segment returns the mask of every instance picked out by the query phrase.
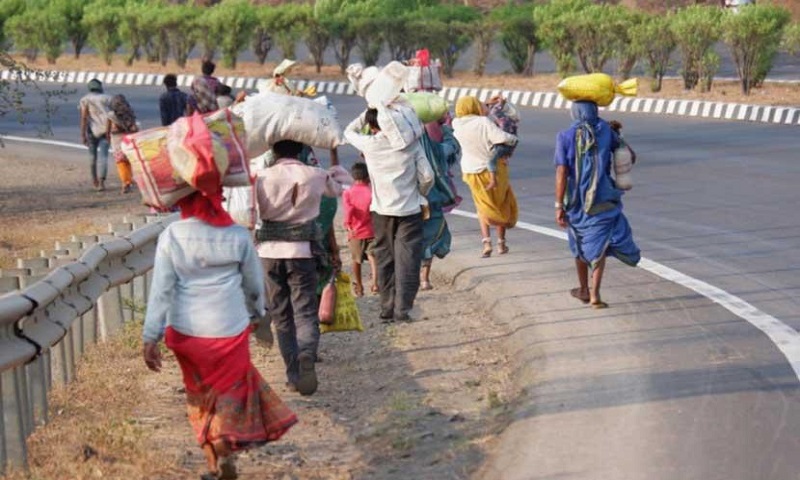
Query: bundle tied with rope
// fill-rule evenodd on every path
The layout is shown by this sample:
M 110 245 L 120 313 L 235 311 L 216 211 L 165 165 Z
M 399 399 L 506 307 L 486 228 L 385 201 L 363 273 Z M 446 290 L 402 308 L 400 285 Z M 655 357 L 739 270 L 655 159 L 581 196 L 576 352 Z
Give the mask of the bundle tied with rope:
M 560 94 L 566 99 L 572 101 L 591 101 L 602 107 L 610 105 L 617 94 L 625 96 L 636 96 L 638 91 L 638 79 L 634 78 L 626 80 L 621 83 L 617 84 L 611 76 L 603 73 L 595 73 L 591 74 L 571 76 L 564 79 L 558 84 L 557 88 Z

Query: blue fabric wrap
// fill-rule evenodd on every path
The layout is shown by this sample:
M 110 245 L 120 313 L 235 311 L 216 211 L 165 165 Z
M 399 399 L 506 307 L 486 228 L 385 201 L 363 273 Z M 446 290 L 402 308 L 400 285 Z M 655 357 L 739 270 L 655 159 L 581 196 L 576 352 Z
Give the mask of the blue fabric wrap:
M 453 135 L 451 127 L 442 126 L 443 139 L 441 143 L 434 141 L 425 133 L 422 138 L 422 143 L 427 157 L 434 171 L 435 177 L 434 185 L 426 197 L 429 203 L 430 211 L 430 218 L 423 223 L 423 260 L 430 260 L 435 256 L 443 259 L 450 251 L 452 238 L 444 216 L 443 208 L 452 205 L 457 196 L 446 179 L 451 166 L 459 162 L 461 152 L 460 145 Z
M 617 189 L 611 176 L 613 152 L 620 144 L 618 136 L 605 121 L 599 118 L 596 105 L 590 102 L 575 102 L 572 107 L 573 125 L 558 134 L 554 163 L 568 167 L 567 194 L 565 206 L 569 227 L 567 232 L 571 251 L 574 256 L 593 266 L 606 254 L 612 255 L 628 265 L 636 265 L 640 259 L 640 251 L 633 240 L 632 231 L 622 211 L 622 190 Z

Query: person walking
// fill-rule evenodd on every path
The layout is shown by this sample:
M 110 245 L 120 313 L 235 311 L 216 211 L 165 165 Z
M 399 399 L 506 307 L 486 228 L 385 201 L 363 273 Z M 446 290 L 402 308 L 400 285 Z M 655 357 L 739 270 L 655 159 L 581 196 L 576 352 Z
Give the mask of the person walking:
M 162 127 L 171 125 L 174 121 L 187 114 L 188 95 L 179 89 L 177 83 L 177 76 L 174 74 L 166 74 L 163 80 L 163 84 L 167 90 L 159 96 L 159 107 Z
M 137 132 L 139 130 L 135 115 L 132 108 L 124 95 L 119 94 L 112 97 L 109 105 L 110 109 L 107 128 L 108 140 L 111 146 L 114 158 L 122 186 L 120 191 L 124 194 L 130 192 L 133 184 L 132 177 L 132 171 L 130 162 L 122 151 L 121 146 L 121 140 L 124 135 Z
M 556 168 L 555 183 L 555 221 L 561 227 L 567 230 L 570 250 L 575 259 L 579 287 L 570 291 L 570 295 L 593 308 L 605 308 L 609 305 L 602 300 L 600 291 L 607 255 L 611 254 L 627 265 L 636 266 L 640 259 L 640 250 L 634 242 L 630 226 L 622 211 L 622 200 L 623 191 L 617 188 L 611 175 L 614 151 L 620 147 L 620 138 L 607 122 L 599 117 L 597 103 L 586 101 L 577 101 L 572 103 L 571 114 L 574 124 L 557 135 L 554 163 Z M 588 277 L 591 268 L 591 285 Z
M 216 67 L 215 63 L 209 60 L 204 60 L 201 65 L 202 75 L 194 79 L 191 85 L 192 94 L 190 98 L 190 104 L 189 113 L 198 112 L 202 114 L 217 111 L 218 107 L 216 96 L 217 87 L 220 83 L 217 77 L 212 76 Z
M 348 245 L 351 253 L 353 273 L 353 289 L 356 297 L 362 297 L 364 293 L 362 277 L 362 264 L 365 259 L 369 262 L 372 281 L 371 288 L 372 293 L 378 293 L 377 278 L 377 264 L 373 253 L 374 239 L 374 231 L 370 211 L 372 197 L 368 169 L 366 164 L 362 162 L 356 162 L 351 169 L 351 174 L 355 182 L 351 188 L 343 192 L 342 199 L 344 210 L 344 226 L 348 234 Z
M 96 79 L 91 79 L 87 85 L 89 93 L 82 97 L 79 102 L 81 141 L 89 149 L 90 159 L 90 171 L 94 188 L 99 191 L 105 190 L 105 184 L 108 168 L 109 142 L 107 136 L 108 114 L 110 101 L 110 97 L 104 93 L 102 83 Z
M 342 185 L 327 171 L 304 163 L 298 159 L 305 149 L 305 145 L 292 141 L 278 141 L 272 148 L 276 161 L 257 175 L 255 186 L 256 199 L 262 224 L 256 235 L 258 248 L 266 277 L 267 305 L 271 321 L 275 326 L 280 350 L 286 367 L 287 387 L 304 395 L 312 395 L 317 390 L 318 382 L 315 367 L 320 336 L 317 291 L 318 278 L 315 252 L 321 233 L 317 221 L 322 197 L 335 197 L 341 194 Z
M 378 113 L 376 109 L 369 109 L 355 120 L 344 130 L 346 140 L 363 154 L 369 171 L 372 195 L 371 211 L 375 238 L 374 254 L 377 262 L 381 309 L 379 317 L 386 322 L 410 320 L 409 313 L 413 306 L 420 284 L 420 274 L 423 246 L 423 222 L 422 205 L 427 203 L 425 196 L 434 184 L 434 174 L 420 141 L 415 141 L 400 151 L 394 148 L 378 123 Z
M 449 253 L 452 239 L 444 214 L 446 210 L 454 208 L 460 201 L 450 177 L 450 168 L 459 162 L 461 154 L 460 145 L 454 136 L 452 128 L 446 124 L 449 114 L 445 118 L 425 124 L 426 134 L 421 138 L 427 156 L 435 174 L 435 180 L 434 185 L 426 196 L 429 206 L 429 217 L 424 220 L 423 231 L 423 250 L 420 285 L 420 290 L 431 290 L 433 287 L 430 280 L 430 274 L 434 257 L 443 258 Z
M 143 357 L 148 368 L 157 372 L 162 368 L 162 360 L 158 342 L 163 338 L 181 367 L 186 394 L 188 419 L 206 458 L 209 472 L 200 478 L 204 480 L 237 478 L 232 454 L 278 440 L 297 422 L 297 417 L 281 400 L 253 366 L 250 354 L 251 319 L 261 319 L 265 314 L 265 299 L 262 268 L 248 230 L 235 224 L 223 209 L 220 176 L 213 162 L 198 162 L 198 174 L 208 181 L 203 191 L 196 192 L 178 202 L 182 218 L 168 226 L 159 236 L 143 332 Z
M 495 146 L 501 144 L 512 146 L 517 144 L 517 137 L 504 131 L 485 115 L 483 106 L 476 97 L 466 96 L 459 99 L 456 105 L 456 117 L 453 121 L 454 134 L 462 149 L 461 167 L 463 180 L 469 186 L 478 215 L 483 245 L 481 255 L 485 258 L 490 257 L 492 253 L 491 227 L 495 226 L 497 233 L 499 254 L 507 254 L 506 230 L 515 226 L 518 216 L 518 208 L 516 198 L 510 184 L 507 158 L 503 158 L 495 162 Z

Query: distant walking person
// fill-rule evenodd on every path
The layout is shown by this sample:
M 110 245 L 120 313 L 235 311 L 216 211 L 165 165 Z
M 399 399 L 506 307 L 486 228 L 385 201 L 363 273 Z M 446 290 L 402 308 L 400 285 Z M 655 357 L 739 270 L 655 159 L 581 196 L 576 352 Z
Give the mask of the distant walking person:
M 220 82 L 213 74 L 216 66 L 211 60 L 204 60 L 201 66 L 202 76 L 195 78 L 191 85 L 192 95 L 190 101 L 191 110 L 196 111 L 202 114 L 211 112 L 218 109 L 216 90 Z
M 135 115 L 132 108 L 124 96 L 122 94 L 113 96 L 110 102 L 110 111 L 108 115 L 108 123 L 107 127 L 108 139 L 111 145 L 115 161 L 122 186 L 122 193 L 129 193 L 133 185 L 131 164 L 121 149 L 121 140 L 124 135 L 137 132 L 139 130 Z
M 555 219 L 558 225 L 567 230 L 570 250 L 575 259 L 579 287 L 571 290 L 570 295 L 595 308 L 605 308 L 609 305 L 601 300 L 600 290 L 607 254 L 613 255 L 626 264 L 634 266 L 640 261 L 640 250 L 634 242 L 630 226 L 622 211 L 621 199 L 623 191 L 617 188 L 611 176 L 613 153 L 620 145 L 619 136 L 606 121 L 599 117 L 597 104 L 586 101 L 573 102 L 571 112 L 574 122 L 571 127 L 560 132 L 557 137 L 554 162 L 556 167 L 555 186 Z M 591 287 L 589 283 L 589 271 L 591 267 Z
M 518 218 L 518 208 L 516 198 L 510 184 L 507 158 L 497 159 L 497 145 L 515 146 L 517 142 L 517 136 L 504 131 L 487 117 L 483 106 L 476 97 L 466 96 L 459 99 L 456 105 L 456 117 L 453 121 L 454 135 L 462 147 L 461 167 L 463 180 L 469 186 L 477 212 L 482 238 L 482 258 L 490 257 L 492 253 L 492 242 L 490 229 L 493 225 L 496 229 L 498 240 L 498 253 L 503 254 L 508 252 L 506 241 L 506 230 L 515 226 Z
M 81 98 L 79 102 L 81 138 L 83 144 L 88 147 L 90 155 L 90 170 L 94 188 L 99 191 L 105 190 L 105 182 L 107 175 L 108 166 L 109 144 L 107 136 L 108 113 L 110 101 L 110 97 L 104 93 L 102 83 L 96 79 L 91 79 L 87 85 L 89 93 Z
M 174 121 L 187 114 L 188 95 L 177 87 L 177 78 L 175 74 L 166 74 L 163 80 L 163 84 L 166 88 L 166 91 L 162 93 L 159 99 L 159 106 L 162 126 L 166 126 L 171 125 Z

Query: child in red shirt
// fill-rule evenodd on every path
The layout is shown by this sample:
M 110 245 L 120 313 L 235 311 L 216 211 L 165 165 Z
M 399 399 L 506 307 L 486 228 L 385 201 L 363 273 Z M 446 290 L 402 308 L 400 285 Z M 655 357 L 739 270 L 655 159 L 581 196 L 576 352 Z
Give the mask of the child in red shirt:
M 353 278 L 354 294 L 358 297 L 363 296 L 364 291 L 362 282 L 361 265 L 365 259 L 369 260 L 372 281 L 371 292 L 376 293 L 378 290 L 376 276 L 376 261 L 372 252 L 374 241 L 374 234 L 370 212 L 371 196 L 371 188 L 366 163 L 359 162 L 352 165 L 351 174 L 356 183 L 342 194 L 344 209 L 344 226 L 348 233 L 348 242 L 353 261 Z

